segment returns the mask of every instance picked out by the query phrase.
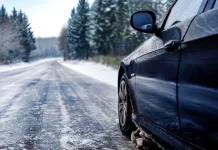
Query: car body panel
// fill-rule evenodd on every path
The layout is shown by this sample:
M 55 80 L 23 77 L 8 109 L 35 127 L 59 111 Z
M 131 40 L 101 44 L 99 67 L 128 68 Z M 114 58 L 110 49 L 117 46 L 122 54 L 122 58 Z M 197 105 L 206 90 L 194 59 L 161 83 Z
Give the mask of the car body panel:
M 136 98 L 137 108 L 139 115 L 146 118 L 162 127 L 171 132 L 177 135 L 180 135 L 179 116 L 177 106 L 177 84 L 178 70 L 180 58 L 180 51 L 179 47 L 172 52 L 168 52 L 163 45 L 171 40 L 181 41 L 183 38 L 193 18 L 188 19 L 172 26 L 168 29 L 163 31 L 158 35 L 155 35 L 148 40 L 141 46 L 138 58 L 136 60 L 137 69 L 136 74 L 136 88 L 135 92 Z
M 196 17 L 191 26 L 188 32 L 182 45 L 182 52 L 180 69 L 179 78 L 179 96 L 179 105 L 181 124 L 182 129 L 183 133 L 183 137 L 191 142 L 204 148 L 209 149 L 218 148 L 218 81 L 218 43 L 217 45 L 218 37 L 218 9 L 213 9 L 202 14 Z

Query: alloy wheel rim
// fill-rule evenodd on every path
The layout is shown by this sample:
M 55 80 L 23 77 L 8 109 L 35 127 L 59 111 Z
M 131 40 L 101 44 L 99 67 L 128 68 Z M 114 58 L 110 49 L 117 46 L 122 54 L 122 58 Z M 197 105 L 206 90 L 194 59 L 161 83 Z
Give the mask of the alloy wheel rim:
M 127 89 L 125 81 L 122 81 L 120 85 L 119 92 L 119 105 L 118 103 L 119 117 L 120 124 L 123 128 L 124 127 L 127 119 L 126 116 L 127 118 Z

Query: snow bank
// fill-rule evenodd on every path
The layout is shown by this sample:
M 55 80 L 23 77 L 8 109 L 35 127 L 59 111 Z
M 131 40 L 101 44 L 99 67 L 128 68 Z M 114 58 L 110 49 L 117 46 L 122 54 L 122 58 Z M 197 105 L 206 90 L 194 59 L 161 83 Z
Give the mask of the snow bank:
M 61 60 L 58 61 L 61 65 L 73 70 L 80 73 L 93 78 L 110 85 L 116 87 L 117 87 L 117 84 L 118 70 L 115 69 L 111 67 L 105 66 L 105 65 L 93 62 L 85 61 L 69 61 L 65 62 Z
M 37 65 L 43 63 L 53 60 L 57 60 L 57 58 L 52 58 L 48 59 L 43 59 L 35 61 L 30 63 L 26 63 L 22 62 L 10 65 L 0 65 L 0 72 L 4 72 L 13 70 L 20 69 L 27 67 L 34 66 L 32 65 Z

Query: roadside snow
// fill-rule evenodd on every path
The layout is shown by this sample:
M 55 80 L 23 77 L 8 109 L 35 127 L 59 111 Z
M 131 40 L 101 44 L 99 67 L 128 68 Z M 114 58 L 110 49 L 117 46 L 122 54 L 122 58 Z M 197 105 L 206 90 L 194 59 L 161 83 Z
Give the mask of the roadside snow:
M 0 65 L 0 72 L 4 72 L 14 70 L 20 69 L 28 67 L 35 65 L 36 65 L 46 62 L 53 60 L 57 60 L 57 58 L 51 58 L 49 59 L 43 59 L 36 61 L 28 63 L 21 62 L 16 64 L 8 65 Z
M 111 67 L 105 66 L 105 65 L 93 62 L 85 61 L 69 61 L 65 62 L 61 60 L 59 60 L 58 63 L 66 67 L 75 71 L 93 78 L 105 83 L 111 85 L 115 87 L 117 87 L 117 84 L 118 70 L 115 69 Z

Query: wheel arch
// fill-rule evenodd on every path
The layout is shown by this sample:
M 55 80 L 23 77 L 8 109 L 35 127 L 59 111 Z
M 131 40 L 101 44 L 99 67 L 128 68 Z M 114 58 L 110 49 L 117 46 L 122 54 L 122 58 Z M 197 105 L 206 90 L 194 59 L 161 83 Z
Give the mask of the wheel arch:
M 122 64 L 119 69 L 118 76 L 118 84 L 117 82 L 118 86 L 118 91 L 119 89 L 120 84 L 119 86 L 120 82 L 120 81 L 123 75 L 126 71 L 125 72 L 125 68 Z

